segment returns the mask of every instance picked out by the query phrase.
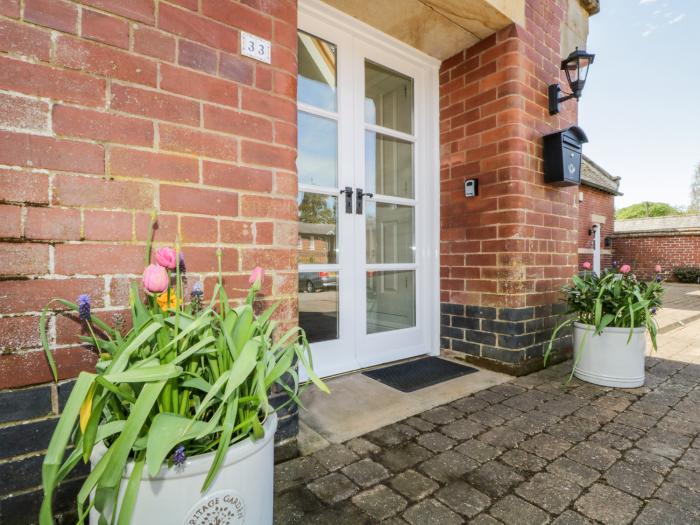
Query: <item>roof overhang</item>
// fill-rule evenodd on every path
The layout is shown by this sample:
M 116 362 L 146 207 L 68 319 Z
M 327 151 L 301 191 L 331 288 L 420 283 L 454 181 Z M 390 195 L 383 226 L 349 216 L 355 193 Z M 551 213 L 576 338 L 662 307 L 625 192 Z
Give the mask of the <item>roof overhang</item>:
M 471 46 L 499 30 L 514 23 L 524 26 L 525 20 L 525 0 L 331 0 L 322 1 L 429 55 L 442 61 Z

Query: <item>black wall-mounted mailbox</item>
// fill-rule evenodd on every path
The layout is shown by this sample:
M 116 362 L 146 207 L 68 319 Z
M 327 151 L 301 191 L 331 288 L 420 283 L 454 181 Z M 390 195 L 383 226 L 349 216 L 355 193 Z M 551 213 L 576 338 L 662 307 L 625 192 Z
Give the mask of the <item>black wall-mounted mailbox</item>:
M 580 172 L 581 166 L 582 144 L 588 142 L 586 135 L 579 126 L 572 127 L 544 136 L 544 182 L 562 186 L 580 184 Z

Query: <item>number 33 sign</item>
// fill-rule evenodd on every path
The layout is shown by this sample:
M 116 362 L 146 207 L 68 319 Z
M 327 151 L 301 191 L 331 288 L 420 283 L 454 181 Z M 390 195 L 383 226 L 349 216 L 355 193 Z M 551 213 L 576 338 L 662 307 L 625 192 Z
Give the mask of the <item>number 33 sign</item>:
M 241 34 L 241 54 L 266 63 L 271 63 L 271 45 L 270 41 L 242 31 Z

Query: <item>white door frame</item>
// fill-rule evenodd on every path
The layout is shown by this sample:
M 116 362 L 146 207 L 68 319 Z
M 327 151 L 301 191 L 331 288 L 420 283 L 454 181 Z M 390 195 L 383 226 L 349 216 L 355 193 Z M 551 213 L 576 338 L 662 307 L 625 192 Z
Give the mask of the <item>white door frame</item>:
M 414 180 L 416 208 L 415 225 L 416 265 L 396 265 L 382 269 L 416 267 L 416 328 L 365 335 L 366 309 L 364 299 L 365 265 L 357 263 L 357 250 L 365 251 L 365 215 L 345 214 L 344 200 L 339 194 L 338 207 L 338 234 L 351 232 L 355 239 L 353 249 L 339 237 L 339 243 L 344 245 L 339 254 L 338 267 L 344 273 L 346 286 L 340 281 L 339 339 L 312 344 L 315 368 L 320 375 L 326 376 L 421 354 L 438 355 L 439 349 L 439 61 L 397 40 L 318 0 L 299 0 L 298 25 L 299 29 L 337 45 L 338 105 L 337 119 L 353 122 L 353 126 L 339 125 L 338 156 L 338 186 L 365 187 L 356 179 L 358 172 L 364 174 L 364 58 L 414 78 Z M 363 286 L 351 297 L 347 287 L 349 282 Z M 354 85 L 344 80 L 354 79 Z M 299 109 L 309 109 L 300 103 Z

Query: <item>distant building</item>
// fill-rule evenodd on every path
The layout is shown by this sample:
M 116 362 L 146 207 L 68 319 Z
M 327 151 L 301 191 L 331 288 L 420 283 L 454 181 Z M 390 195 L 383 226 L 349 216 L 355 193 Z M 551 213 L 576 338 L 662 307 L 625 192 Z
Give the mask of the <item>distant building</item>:
M 613 254 L 614 258 L 622 263 L 630 264 L 637 275 L 644 278 L 652 278 L 656 273 L 654 269 L 657 264 L 662 267 L 664 276 L 673 281 L 673 269 L 680 266 L 700 266 L 700 215 L 690 215 L 686 216 L 668 216 L 614 221 Z
M 578 263 L 581 270 L 584 262 L 590 262 L 593 267 L 602 269 L 612 266 L 612 256 L 611 243 L 613 231 L 615 207 L 614 200 L 616 196 L 622 195 L 619 191 L 620 177 L 615 177 L 584 155 L 582 160 L 581 175 L 581 185 L 579 191 L 578 250 Z

